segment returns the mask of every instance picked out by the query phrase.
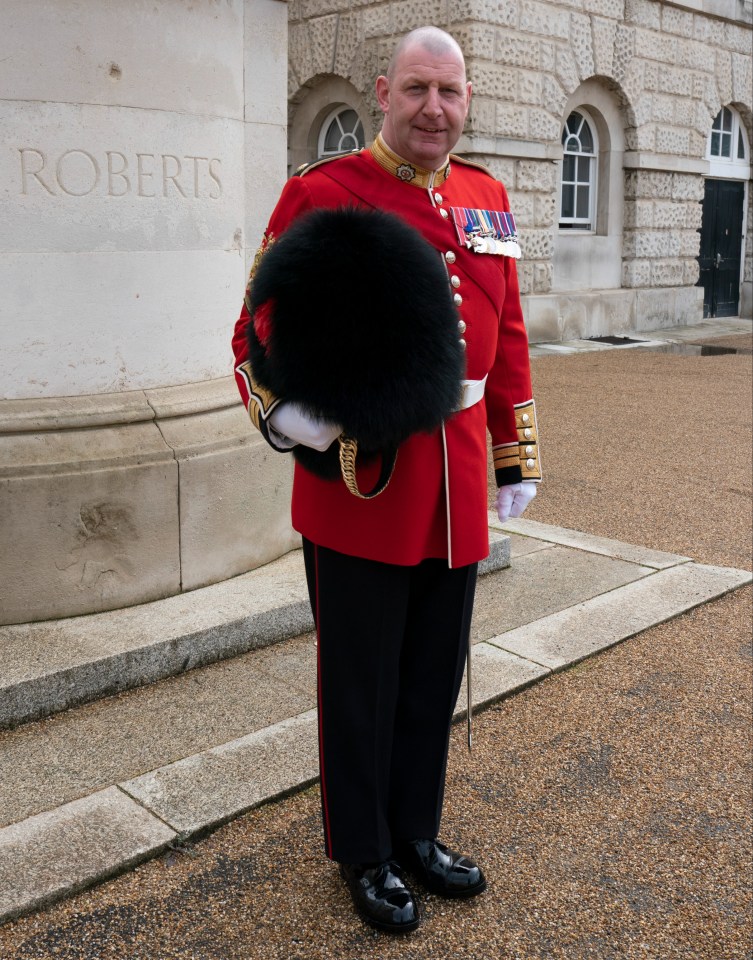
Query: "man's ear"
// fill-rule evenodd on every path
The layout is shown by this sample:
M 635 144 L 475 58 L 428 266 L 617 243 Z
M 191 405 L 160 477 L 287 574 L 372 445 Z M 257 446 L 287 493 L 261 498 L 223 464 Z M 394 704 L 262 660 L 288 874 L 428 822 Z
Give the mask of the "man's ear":
M 389 106 L 389 81 L 387 77 L 383 75 L 377 76 L 376 85 L 376 95 L 379 106 L 383 113 L 387 114 Z
M 466 92 L 466 117 L 470 106 L 472 94 L 472 85 L 471 81 L 467 81 Z

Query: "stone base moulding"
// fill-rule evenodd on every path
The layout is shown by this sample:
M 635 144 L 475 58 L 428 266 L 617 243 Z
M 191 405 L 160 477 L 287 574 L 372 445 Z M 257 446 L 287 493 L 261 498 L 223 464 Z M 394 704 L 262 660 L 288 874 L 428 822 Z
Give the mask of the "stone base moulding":
M 82 397 L 0 401 L 0 624 L 14 624 L 101 612 L 156 600 L 240 575 L 293 549 L 298 541 L 289 521 L 291 459 L 272 452 L 250 426 L 231 377 L 207 382 L 148 390 Z
M 703 322 L 703 290 L 699 287 L 658 287 L 654 288 L 625 288 L 594 291 L 574 291 L 522 296 L 522 304 L 530 341 L 540 343 L 622 334 L 643 330 L 654 330 Z

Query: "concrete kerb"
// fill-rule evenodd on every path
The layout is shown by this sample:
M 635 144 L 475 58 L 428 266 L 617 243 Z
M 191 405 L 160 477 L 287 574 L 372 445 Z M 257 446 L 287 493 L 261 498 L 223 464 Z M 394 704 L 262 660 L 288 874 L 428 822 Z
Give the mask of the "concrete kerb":
M 258 569 L 227 581 L 155 602 L 105 613 L 60 620 L 0 627 L 0 643 L 4 652 L 0 676 L 0 729 L 13 726 L 192 669 L 270 645 L 313 629 L 301 553 L 298 549 Z M 510 564 L 509 537 L 496 529 L 490 531 L 490 555 L 480 566 L 480 575 L 503 569 Z
M 135 863 L 157 855 L 178 839 L 199 836 L 257 806 L 309 786 L 317 780 L 316 719 L 313 709 L 260 731 L 207 750 L 0 830 L 0 922 L 43 907 L 132 867 Z M 751 572 L 697 564 L 685 557 L 662 553 L 553 526 L 520 520 L 501 525 L 492 517 L 490 526 L 552 544 L 564 544 L 652 569 L 645 577 L 474 645 L 474 713 L 642 631 L 752 581 Z M 76 824 L 74 845 L 60 841 L 71 823 Z M 455 720 L 465 717 L 465 693 L 461 690 Z M 116 842 L 106 845 L 101 838 L 111 829 Z

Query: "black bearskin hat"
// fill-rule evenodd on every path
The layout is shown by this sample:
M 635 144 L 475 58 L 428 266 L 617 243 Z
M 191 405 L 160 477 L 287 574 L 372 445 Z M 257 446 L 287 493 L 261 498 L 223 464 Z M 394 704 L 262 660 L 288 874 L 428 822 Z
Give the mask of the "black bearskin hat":
M 433 430 L 457 408 L 465 360 L 458 334 L 458 315 L 441 255 L 413 228 L 394 214 L 363 208 L 345 207 L 337 209 L 318 209 L 301 218 L 267 248 L 254 274 L 249 298 L 252 322 L 248 324 L 251 365 L 255 380 L 278 397 L 298 403 L 311 415 L 341 424 L 345 435 L 357 439 L 359 456 L 391 455 L 412 432 Z M 294 452 L 303 465 L 324 477 L 339 476 L 338 445 L 334 443 L 324 454 L 299 445 Z

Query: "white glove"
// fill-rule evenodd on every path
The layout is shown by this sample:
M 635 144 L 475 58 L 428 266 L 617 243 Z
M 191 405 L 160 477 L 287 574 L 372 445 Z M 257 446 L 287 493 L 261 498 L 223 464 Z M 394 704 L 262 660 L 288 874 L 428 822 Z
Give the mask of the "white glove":
M 277 440 L 283 448 L 291 448 L 297 444 L 302 444 L 321 452 L 326 450 L 342 431 L 342 426 L 318 418 L 314 418 L 304 412 L 300 406 L 293 402 L 282 402 L 272 413 L 269 418 L 269 424 Z
M 499 488 L 496 499 L 496 507 L 499 520 L 505 522 L 511 518 L 516 518 L 521 516 L 532 499 L 537 495 L 537 484 L 531 481 L 523 481 L 518 483 L 503 486 Z

